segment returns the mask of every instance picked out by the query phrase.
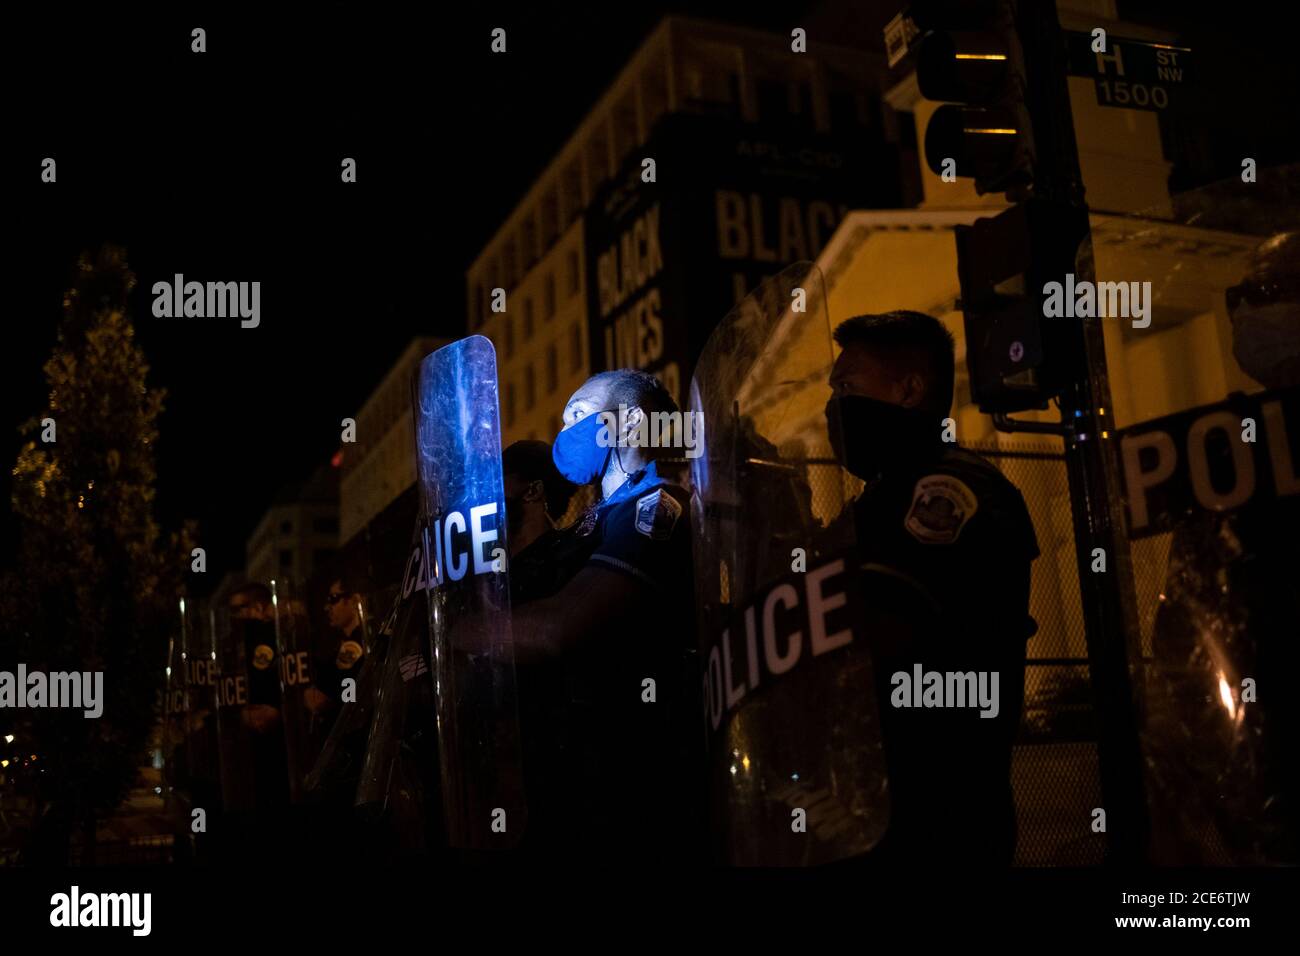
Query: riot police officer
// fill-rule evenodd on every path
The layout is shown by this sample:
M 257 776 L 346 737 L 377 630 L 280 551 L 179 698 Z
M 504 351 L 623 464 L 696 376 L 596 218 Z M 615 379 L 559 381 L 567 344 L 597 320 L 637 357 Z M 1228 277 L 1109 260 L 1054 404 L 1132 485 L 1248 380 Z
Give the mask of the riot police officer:
M 678 413 L 676 403 L 655 377 L 633 369 L 595 374 L 570 397 L 551 454 L 563 477 L 578 485 L 597 483 L 597 501 L 568 533 L 586 559 L 569 581 L 552 596 L 515 608 L 515 650 L 523 686 L 543 668 L 563 696 L 563 707 L 544 734 L 553 744 L 547 781 L 534 781 L 529 795 L 531 840 L 570 855 L 640 859 L 670 856 L 692 835 L 682 818 L 690 802 L 677 788 L 685 775 L 687 725 L 693 727 L 699 711 L 685 676 L 693 635 L 691 556 L 687 492 L 660 475 L 658 461 L 672 450 L 646 442 L 651 416 Z
M 945 423 L 953 398 L 954 348 L 951 334 L 934 318 L 912 311 L 853 317 L 837 326 L 833 337 L 842 350 L 831 372 L 832 397 L 825 410 L 837 459 L 866 485 L 854 506 L 864 602 L 889 780 L 891 815 L 886 835 L 870 856 L 891 865 L 1011 862 L 1015 841 L 1015 815 L 1010 783 L 1012 745 L 1021 714 L 1026 641 L 1037 628 L 1028 612 L 1031 563 L 1038 554 L 1034 530 L 1020 492 L 991 463 L 945 438 Z M 995 691 L 993 707 L 976 708 L 944 697 L 922 700 L 918 678 L 934 688 L 930 675 L 939 675 L 940 686 L 972 686 L 965 674 Z
M 568 581 L 588 557 L 585 545 L 592 538 L 564 533 L 556 524 L 564 518 L 577 487 L 560 474 L 553 461 L 551 447 L 543 441 L 526 440 L 513 443 L 503 451 L 502 464 L 510 563 L 511 598 L 514 605 L 550 596 Z

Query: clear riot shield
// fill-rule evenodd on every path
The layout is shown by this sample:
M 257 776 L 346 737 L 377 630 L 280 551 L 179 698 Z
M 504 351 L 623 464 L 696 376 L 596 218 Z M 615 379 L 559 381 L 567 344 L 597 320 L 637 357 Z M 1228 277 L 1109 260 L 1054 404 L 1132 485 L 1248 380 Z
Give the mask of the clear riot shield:
M 216 719 L 217 667 L 215 644 L 215 619 L 210 606 L 199 610 L 183 633 L 182 658 L 186 696 L 186 747 L 189 766 L 190 795 L 193 807 L 205 809 L 212 816 L 221 809 L 219 744 Z
M 387 650 L 386 636 L 374 628 L 376 601 L 368 595 L 356 595 L 356 627 L 346 634 L 322 621 L 313 639 L 313 686 L 321 692 L 313 717 L 316 734 L 324 734 L 315 762 L 305 780 L 305 792 L 316 802 L 339 809 L 351 808 L 355 800 L 368 736 L 375 711 L 378 686 Z
M 1300 525 L 1300 166 L 1260 170 L 1255 182 L 1233 180 L 1174 197 L 1170 205 L 1138 216 L 1093 216 L 1092 241 L 1105 333 L 1140 623 L 1143 672 L 1142 738 L 1155 862 L 1175 865 L 1300 863 L 1300 795 L 1297 791 L 1297 706 L 1288 686 L 1297 669 L 1300 627 L 1300 562 L 1295 545 Z M 1116 300 L 1103 284 L 1130 294 Z
M 186 602 L 182 599 L 179 604 L 179 611 L 169 635 L 164 694 L 164 713 L 162 742 L 163 776 L 166 802 L 175 810 L 177 801 L 189 791 L 189 760 L 187 750 L 187 701 L 184 663 L 185 633 L 187 625 Z
M 724 862 L 743 865 L 803 865 L 824 863 L 865 853 L 879 841 L 889 820 L 886 775 L 870 656 L 855 616 L 854 533 L 849 490 L 855 486 L 833 457 L 825 414 L 833 355 L 823 281 L 814 264 L 802 262 L 765 281 L 727 315 L 707 341 L 691 385 L 691 411 L 703 425 L 703 453 L 693 461 L 692 520 L 709 757 L 711 831 Z
M 222 797 L 226 811 L 237 813 L 262 811 L 288 803 L 288 781 L 276 649 L 275 624 L 270 601 L 241 609 L 217 608 L 217 723 L 220 751 Z
M 431 649 L 444 807 L 450 843 L 457 848 L 482 849 L 515 845 L 526 826 L 509 592 L 495 353 L 490 341 L 473 335 L 434 352 L 422 361 L 415 384 L 417 478 L 421 493 L 424 578 L 428 583 L 428 626 Z
M 442 843 L 437 741 L 427 629 L 427 580 L 421 580 L 420 568 L 424 566 L 419 525 L 412 534 L 412 546 L 404 577 L 390 603 L 391 610 L 379 629 L 387 649 L 376 689 L 376 702 L 355 802 L 363 817 L 381 825 L 389 846 L 398 854 L 420 853 Z
M 279 682 L 290 801 L 296 805 L 304 801 L 306 780 L 328 732 L 325 694 L 314 683 L 315 670 L 313 631 L 307 587 L 290 579 L 278 579 L 270 582 L 275 626 L 277 674 Z

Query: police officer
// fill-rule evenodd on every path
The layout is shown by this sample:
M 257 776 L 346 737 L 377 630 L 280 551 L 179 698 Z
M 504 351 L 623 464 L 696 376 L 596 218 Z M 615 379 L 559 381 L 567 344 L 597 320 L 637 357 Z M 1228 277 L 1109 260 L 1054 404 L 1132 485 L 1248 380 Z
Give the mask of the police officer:
M 223 787 L 228 796 L 228 839 L 222 840 L 222 849 L 232 859 L 270 859 L 284 850 L 281 844 L 289 791 L 288 769 L 281 715 L 281 700 L 271 591 L 260 582 L 251 582 L 233 590 L 228 599 L 231 630 L 228 640 L 242 643 L 242 659 L 236 645 L 224 648 L 219 697 L 225 716 L 222 763 Z M 232 665 L 243 659 L 242 673 Z
M 555 595 L 523 604 L 514 610 L 514 639 L 521 686 L 536 680 L 541 667 L 563 696 L 563 709 L 543 736 L 552 742 L 548 780 L 530 782 L 530 840 L 568 856 L 640 859 L 672 857 L 694 836 L 682 816 L 690 810 L 689 796 L 682 793 L 689 730 L 698 727 L 697 681 L 686 678 L 686 662 L 694 642 L 688 493 L 659 474 L 658 459 L 671 454 L 671 448 L 650 447 L 651 424 L 679 410 L 656 377 L 631 369 L 595 374 L 570 396 L 551 455 L 559 472 L 573 484 L 597 484 L 597 501 L 569 532 L 587 553 L 579 569 Z M 525 727 L 525 739 L 538 736 Z
M 567 582 L 585 561 L 594 542 L 590 535 L 567 534 L 556 525 L 566 514 L 577 487 L 561 475 L 553 462 L 551 447 L 545 441 L 527 440 L 514 442 L 504 450 L 502 457 L 503 484 L 507 521 L 507 540 L 510 552 L 511 603 L 515 606 L 554 594 Z
M 894 865 L 945 863 L 1010 864 L 1015 846 L 1015 816 L 1010 781 L 1011 751 L 1021 715 L 1026 641 L 1037 628 L 1028 611 L 1031 563 L 1039 553 L 1033 528 L 1020 492 L 988 461 L 944 438 L 954 385 L 954 345 L 950 333 L 933 317 L 908 310 L 852 318 L 839 325 L 833 337 L 842 350 L 831 372 L 832 397 L 826 409 L 831 441 L 841 465 L 866 483 L 854 506 L 864 601 L 888 771 L 891 807 L 889 828 L 870 858 Z M 996 691 L 996 707 L 960 706 L 942 695 L 919 708 L 911 685 L 930 674 L 971 674 Z

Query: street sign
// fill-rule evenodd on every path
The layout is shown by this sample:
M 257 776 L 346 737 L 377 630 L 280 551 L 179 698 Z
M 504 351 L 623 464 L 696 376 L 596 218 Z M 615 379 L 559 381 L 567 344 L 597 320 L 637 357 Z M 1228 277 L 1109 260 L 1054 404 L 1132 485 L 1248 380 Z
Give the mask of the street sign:
M 906 13 L 899 13 L 892 18 L 883 30 L 885 45 L 888 57 L 888 67 L 892 68 L 908 55 L 912 41 L 918 36 L 919 32 L 915 24 Z
M 1094 51 L 1095 42 L 1091 33 L 1067 30 L 1069 75 L 1094 78 L 1098 105 L 1106 107 L 1162 112 L 1176 101 L 1187 81 L 1190 48 L 1106 35 L 1104 52 Z

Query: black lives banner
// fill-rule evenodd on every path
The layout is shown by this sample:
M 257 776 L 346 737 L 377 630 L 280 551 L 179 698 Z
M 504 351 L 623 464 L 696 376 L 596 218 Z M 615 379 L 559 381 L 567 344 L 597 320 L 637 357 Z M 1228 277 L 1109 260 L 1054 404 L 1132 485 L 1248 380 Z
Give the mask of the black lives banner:
M 775 128 L 714 117 L 677 114 L 662 118 L 648 141 L 595 196 L 585 215 L 587 295 L 592 371 L 631 366 L 657 374 L 680 403 L 696 359 L 714 325 L 758 282 L 795 262 L 816 259 L 850 209 L 897 205 L 897 182 L 882 139 L 865 130 L 845 137 Z M 646 159 L 654 159 L 654 182 L 647 182 Z

